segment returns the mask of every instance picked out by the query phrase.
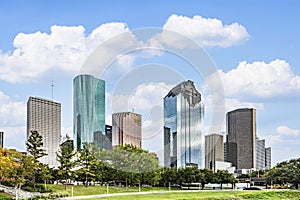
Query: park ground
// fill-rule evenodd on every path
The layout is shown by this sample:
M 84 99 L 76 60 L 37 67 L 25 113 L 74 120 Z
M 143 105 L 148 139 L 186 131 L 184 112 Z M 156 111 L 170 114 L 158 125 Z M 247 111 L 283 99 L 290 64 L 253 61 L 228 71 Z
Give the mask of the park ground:
M 225 191 L 217 190 L 215 191 L 211 190 L 207 190 L 201 191 L 193 190 L 193 192 L 189 192 L 185 190 L 184 192 L 177 191 L 173 191 L 172 193 L 167 192 L 168 188 L 158 187 L 142 187 L 141 192 L 149 192 L 148 194 L 125 195 L 100 198 L 94 198 L 92 199 L 105 200 L 144 200 L 150 200 L 154 199 L 161 200 L 173 199 L 182 200 L 186 200 L 190 199 L 195 200 L 206 199 L 210 200 L 217 199 L 225 200 L 234 199 L 238 200 L 249 199 L 261 199 L 272 200 L 276 199 L 295 200 L 300 200 L 300 190 L 272 190 L 250 191 L 236 190 L 238 191 L 224 190 Z M 74 196 L 84 196 L 100 194 L 106 194 L 108 188 L 101 186 L 91 186 L 87 188 L 83 186 L 74 186 L 73 191 Z M 134 192 L 138 192 L 138 187 L 133 187 L 128 189 L 120 187 L 109 187 L 109 193 L 117 193 Z M 62 193 L 66 192 L 63 185 L 49 185 L 48 187 L 57 193 Z M 72 187 L 68 185 L 67 192 L 70 198 L 72 194 Z M 158 192 L 153 194 L 150 193 L 150 192 Z M 83 200 L 87 200 L 91 198 L 86 198 Z
M 109 187 L 109 194 L 122 193 L 122 196 L 115 196 L 99 198 L 90 198 L 90 195 L 106 194 L 107 190 L 106 186 L 89 186 L 87 189 L 84 185 L 73 186 L 73 193 L 74 197 L 85 196 L 84 198 L 79 198 L 83 200 L 147 200 L 157 199 L 158 200 L 169 200 L 173 199 L 180 200 L 216 200 L 214 199 L 223 200 L 246 200 L 250 199 L 271 200 L 279 200 L 283 199 L 288 200 L 300 200 L 300 190 L 271 190 L 249 191 L 238 190 L 234 191 L 228 190 L 190 190 L 192 191 L 184 190 L 177 190 L 174 188 L 170 193 L 167 188 L 159 187 L 142 187 L 140 192 L 150 192 L 147 194 L 138 194 L 139 189 L 136 187 L 127 188 L 121 187 Z M 55 193 L 66 194 L 70 197 L 66 199 L 71 199 L 72 191 L 72 186 L 68 186 L 66 191 L 63 185 L 48 185 L 48 188 L 52 190 Z M 11 200 L 12 198 L 6 194 L 0 193 L 0 200 Z

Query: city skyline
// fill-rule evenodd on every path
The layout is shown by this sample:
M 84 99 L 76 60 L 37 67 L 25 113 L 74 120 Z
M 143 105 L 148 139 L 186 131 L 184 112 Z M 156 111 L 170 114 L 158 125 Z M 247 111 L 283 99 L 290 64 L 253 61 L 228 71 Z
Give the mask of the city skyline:
M 4 146 L 24 151 L 26 136 L 26 102 L 29 96 L 36 96 L 51 99 L 62 103 L 62 134 L 73 135 L 72 106 L 72 79 L 82 72 L 81 68 L 87 57 L 99 44 L 118 34 L 138 28 L 155 27 L 177 31 L 193 40 L 203 47 L 218 69 L 225 91 L 225 113 L 238 108 L 257 108 L 257 134 L 266 141 L 266 146 L 272 147 L 272 165 L 285 160 L 300 157 L 297 149 L 300 143 L 299 111 L 300 87 L 300 63 L 299 59 L 300 43 L 298 39 L 300 32 L 297 19 L 300 17 L 297 9 L 300 3 L 296 1 L 278 2 L 265 2 L 255 1 L 250 3 L 230 1 L 222 2 L 215 1 L 205 2 L 190 1 L 182 4 L 178 0 L 171 3 L 154 1 L 153 2 L 129 4 L 121 1 L 114 3 L 91 1 L 90 3 L 76 2 L 71 9 L 66 9 L 69 5 L 65 2 L 42 3 L 30 0 L 25 2 L 10 1 L 2 4 L 0 11 L 1 20 L 0 35 L 0 130 L 4 132 Z M 194 80 L 202 95 L 208 114 L 203 129 L 209 130 L 210 112 L 212 105 L 210 101 L 211 95 L 206 85 L 210 80 L 196 75 L 188 63 L 168 52 L 146 51 L 126 55 L 112 62 L 110 70 L 103 77 L 97 74 L 97 78 L 105 79 L 107 84 L 106 101 L 107 105 L 106 124 L 111 124 L 111 114 L 115 112 L 134 111 L 143 115 L 142 128 L 145 136 L 142 146 L 157 153 L 160 158 L 163 147 L 156 142 L 161 140 L 162 126 L 162 99 L 171 88 L 183 80 Z M 148 63 L 158 63 L 159 73 L 145 73 L 130 79 L 137 81 L 137 85 L 127 84 L 128 88 L 121 88 L 117 96 L 114 93 L 116 85 L 124 85 L 120 78 L 128 78 L 128 73 Z M 116 96 L 120 102 L 128 101 L 127 105 L 109 105 Z M 151 40 L 151 45 L 161 45 L 155 40 Z M 221 133 L 226 130 L 225 117 Z M 16 9 L 22 6 L 22 10 Z M 175 44 L 181 44 L 178 40 Z

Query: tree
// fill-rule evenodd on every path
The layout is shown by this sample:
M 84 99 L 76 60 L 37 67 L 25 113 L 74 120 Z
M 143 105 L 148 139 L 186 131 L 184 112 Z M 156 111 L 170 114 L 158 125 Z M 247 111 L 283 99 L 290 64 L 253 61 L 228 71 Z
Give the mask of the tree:
M 88 187 L 88 182 L 90 178 L 95 177 L 95 173 L 92 169 L 95 164 L 96 160 L 95 156 L 95 152 L 99 151 L 98 146 L 97 148 L 94 144 L 88 143 L 84 143 L 83 146 L 83 150 L 82 148 L 79 152 L 79 161 L 78 159 L 79 166 L 83 167 L 81 169 L 81 170 L 85 177 L 85 186 Z
M 191 183 L 197 182 L 196 181 L 196 177 L 199 171 L 197 167 L 187 167 L 183 168 L 179 168 L 178 170 L 178 173 L 181 175 L 179 176 L 181 184 L 183 184 L 183 183 L 188 185 L 188 189 L 190 189 L 190 187 Z
M 9 177 L 12 182 L 15 186 L 16 191 L 20 189 L 26 182 L 26 180 L 30 177 L 32 177 L 32 171 L 31 169 L 35 167 L 35 163 L 33 162 L 33 158 L 30 156 L 23 155 L 23 154 L 18 152 L 14 152 L 12 155 L 13 159 L 15 162 L 13 170 L 10 171 L 10 175 Z M 16 195 L 16 199 L 18 199 L 18 192 Z
M 300 178 L 300 158 L 297 159 L 293 159 L 289 161 L 285 161 L 281 163 L 278 164 L 269 171 L 267 172 L 265 176 L 267 180 L 268 184 L 273 184 L 271 183 L 277 184 L 284 185 L 287 183 L 292 183 L 297 190 L 299 188 Z
M 58 174 L 61 180 L 65 180 L 65 183 L 72 177 L 72 178 L 75 176 L 72 170 L 73 169 L 75 165 L 75 161 L 73 160 L 76 153 L 74 150 L 73 141 L 71 140 L 70 139 L 68 135 L 67 134 L 66 139 L 60 146 L 60 148 L 59 152 L 56 153 L 58 162 L 60 163 L 60 166 L 58 168 Z M 66 191 L 67 189 L 67 184 L 65 184 L 65 188 Z
M 222 191 L 222 187 L 224 183 L 232 183 L 232 185 L 235 181 L 235 177 L 230 173 L 226 170 L 218 170 L 216 174 L 217 182 L 221 184 L 221 188 L 220 188 Z
M 39 172 L 39 176 L 40 174 L 41 178 L 44 182 L 44 187 L 46 191 L 47 189 L 47 185 L 46 185 L 48 180 L 52 178 L 51 171 L 48 165 L 40 163 L 39 170 L 40 168 Z
M 4 149 L 0 147 L 0 183 L 1 185 L 2 181 L 6 180 L 13 169 L 15 165 L 15 161 L 11 155 L 13 153 L 12 150 L 10 150 Z
M 165 168 L 162 170 L 161 177 L 162 184 L 167 187 L 169 183 L 170 184 L 174 184 L 178 183 L 179 185 L 179 182 L 177 176 L 177 170 L 174 166 L 173 168 Z
M 215 175 L 213 171 L 206 168 L 202 169 L 199 171 L 204 175 L 199 181 L 201 184 L 202 189 L 204 189 L 205 185 L 205 184 L 210 183 L 216 182 L 215 181 Z
M 26 143 L 27 150 L 29 153 L 33 158 L 34 165 L 32 169 L 33 174 L 32 179 L 33 177 L 33 183 L 35 189 L 35 185 L 39 161 L 38 159 L 41 158 L 46 155 L 45 151 L 43 148 L 43 139 L 41 135 L 36 131 L 31 131 L 31 133 Z
M 158 161 L 154 155 L 144 150 L 129 144 L 122 146 L 117 146 L 111 151 L 103 151 L 101 152 L 99 160 L 109 165 L 114 169 L 117 170 L 116 175 L 117 175 L 116 179 L 126 182 L 127 187 L 127 183 L 132 184 L 137 184 L 137 183 L 141 184 L 146 183 L 157 184 L 160 177 L 160 173 L 153 173 L 160 169 Z

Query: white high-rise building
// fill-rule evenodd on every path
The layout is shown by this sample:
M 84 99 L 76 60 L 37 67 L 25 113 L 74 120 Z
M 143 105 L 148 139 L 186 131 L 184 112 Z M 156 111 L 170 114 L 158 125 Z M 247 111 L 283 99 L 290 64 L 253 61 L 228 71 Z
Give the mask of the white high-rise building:
M 61 104 L 53 101 L 36 97 L 30 97 L 27 103 L 27 139 L 30 137 L 31 131 L 36 131 L 42 136 L 43 140 L 43 147 L 47 155 L 41 158 L 40 157 L 40 162 L 49 165 L 49 167 L 55 167 L 59 165 L 58 161 L 56 159 L 56 153 L 59 149 L 61 132 Z

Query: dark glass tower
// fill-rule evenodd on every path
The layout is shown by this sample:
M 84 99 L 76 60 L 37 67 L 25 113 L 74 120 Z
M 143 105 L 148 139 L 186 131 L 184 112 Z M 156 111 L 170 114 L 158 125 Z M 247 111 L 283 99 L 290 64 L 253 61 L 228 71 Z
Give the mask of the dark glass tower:
M 83 143 L 94 143 L 98 145 L 101 149 L 104 148 L 102 141 L 94 141 L 94 139 L 100 139 L 105 137 L 105 81 L 97 78 L 91 75 L 79 75 L 74 78 L 73 83 L 73 121 L 74 141 L 74 145 L 76 149 L 80 149 L 83 147 Z M 104 135 L 100 137 L 99 134 Z M 97 137 L 94 136 L 97 135 Z
M 201 103 L 201 94 L 196 89 L 192 81 L 185 81 L 173 88 L 164 98 L 164 167 L 176 167 L 197 166 L 202 169 L 203 165 L 203 150 L 204 138 L 200 129 L 203 113 L 203 107 Z

